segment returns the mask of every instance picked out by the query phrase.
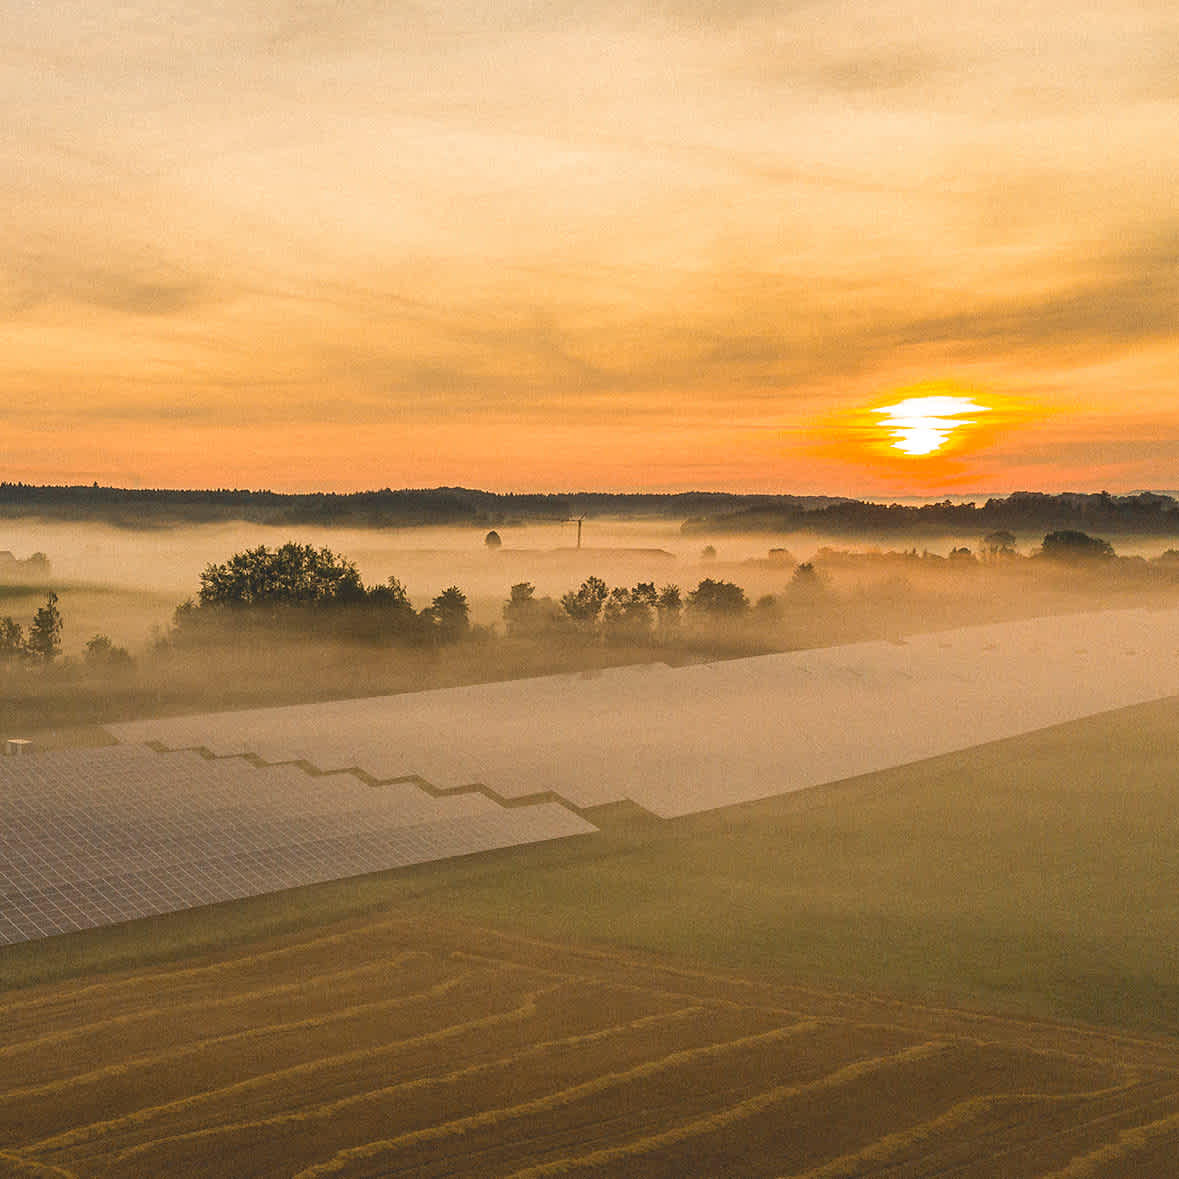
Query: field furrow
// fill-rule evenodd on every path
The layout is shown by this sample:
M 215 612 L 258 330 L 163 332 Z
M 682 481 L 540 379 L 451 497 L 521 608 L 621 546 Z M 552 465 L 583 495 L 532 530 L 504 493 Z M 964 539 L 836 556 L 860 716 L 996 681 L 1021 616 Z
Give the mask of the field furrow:
M 1071 1093 L 1009 1092 L 966 1098 L 925 1122 L 885 1135 L 864 1147 L 809 1169 L 780 1175 L 778 1179 L 848 1179 L 884 1168 L 901 1168 L 911 1176 L 958 1174 L 964 1155 L 977 1161 L 985 1147 L 987 1168 L 994 1168 L 997 1159 L 1009 1159 L 1021 1153 L 1029 1126 L 1068 1125 L 1092 1120 L 1095 1109 L 1119 1109 L 1143 1088 L 1134 1082 L 1086 1092 Z
M 398 1082 L 388 1083 L 389 1053 L 351 1060 L 349 1072 L 337 1074 L 340 1085 L 325 1088 L 308 1069 L 299 1074 L 297 1087 L 292 1087 L 290 1074 L 246 1093 L 239 1085 L 230 1094 L 206 1094 L 198 1105 L 182 1104 L 108 1128 L 100 1145 L 90 1142 L 54 1158 L 74 1167 L 96 1150 L 105 1156 L 123 1153 L 151 1139 L 176 1136 L 209 1125 L 230 1125 L 243 1121 L 261 1123 L 246 1133 L 254 1147 L 243 1151 L 239 1166 L 248 1175 L 256 1148 L 288 1150 L 301 1141 L 312 1143 L 338 1139 L 345 1145 L 361 1132 L 388 1132 L 392 1124 L 407 1130 L 443 1121 L 454 1108 L 477 1109 L 519 1093 L 523 1085 L 542 1091 L 570 1077 L 594 1076 L 603 1065 L 632 1057 L 631 1038 L 647 1050 L 669 1036 L 678 1041 L 707 1043 L 767 1023 L 755 1013 L 703 1013 L 704 1017 L 660 1023 L 644 1020 L 626 1036 L 578 1035 L 566 1050 L 541 1050 L 537 1048 L 568 1023 L 567 995 L 543 995 L 530 1016 L 509 1029 L 511 1035 L 482 1035 L 448 1057 L 453 1063 L 474 1056 L 472 1062 L 439 1074 L 429 1057 L 410 1063 L 404 1057 L 396 1062 Z M 215 1146 L 222 1158 L 243 1135 L 228 1135 Z M 531 1069 L 519 1069 L 521 1061 L 541 1062 Z M 298 1114 L 290 1117 L 293 1102 L 298 1104 Z
M 79 1063 L 110 1052 L 147 1051 L 177 1035 L 189 1035 L 195 1028 L 208 1035 L 225 1034 L 266 1021 L 266 1013 L 274 1004 L 297 1004 L 311 1010 L 329 1010 L 367 992 L 374 978 L 386 986 L 399 986 L 399 968 L 417 955 L 407 955 L 402 959 L 370 961 L 248 991 L 212 994 L 174 1004 L 164 1002 L 59 1030 L 0 1047 L 0 1083 L 7 1084 L 10 1077 L 51 1079 L 73 1074 Z M 425 965 L 436 974 L 438 967 L 426 960 Z
M 384 1076 L 395 1058 L 405 1070 L 429 1070 L 439 1041 L 458 1040 L 460 1052 L 470 1037 L 478 1045 L 477 1033 L 500 1024 L 522 1022 L 534 1016 L 545 989 L 527 991 L 520 986 L 489 978 L 463 981 L 472 984 L 468 995 L 453 995 L 453 1006 L 437 1004 L 421 1012 L 401 1011 L 401 1025 L 395 1037 L 319 1058 L 311 1057 L 279 1069 L 265 1069 L 265 1058 L 254 1075 L 156 1104 L 143 1105 L 127 1113 L 80 1124 L 30 1143 L 26 1149 L 41 1154 L 71 1150 L 79 1154 L 108 1152 L 111 1140 L 167 1120 L 186 1119 L 200 1124 L 229 1116 L 240 1117 L 254 1108 L 263 1113 L 299 1105 L 318 1094 L 336 1092 L 367 1076 Z M 483 1010 L 476 1018 L 454 1019 L 455 1010 L 464 1014 Z
M 448 921 L 352 922 L 320 937 L 263 943 L 205 961 L 78 988 L 77 1009 L 59 1023 L 55 1013 L 69 1009 L 70 986 L 59 983 L 20 1000 L 23 1039 L 0 1049 L 0 1173 L 78 1179 L 292 1178 L 325 1175 L 541 1179 L 558 1173 L 649 1179 L 704 1175 L 752 1179 L 854 1179 L 873 1174 L 994 1179 L 988 1160 L 1009 1179 L 1059 1173 L 1058 1179 L 1120 1179 L 1174 1148 L 1179 1135 L 1179 1051 L 1167 1041 L 981 1014 L 733 976 L 594 947 L 573 948 Z
M 147 1091 L 156 1101 L 183 1100 L 194 1096 L 194 1086 L 227 1086 L 313 1059 L 329 1060 L 358 1043 L 405 1033 L 406 1022 L 401 1010 L 444 998 L 471 981 L 466 974 L 447 979 L 423 990 L 384 1001 L 352 1006 L 329 1014 L 198 1041 L 152 1055 L 136 1057 L 32 1089 L 11 1091 L 0 1098 L 0 1130 L 6 1137 L 15 1132 L 51 1135 L 69 1128 L 62 1115 L 67 1111 L 73 1122 L 86 1113 L 105 1119 L 137 1109 Z
M 336 966 L 341 957 L 362 948 L 367 957 L 387 953 L 392 958 L 406 954 L 406 943 L 414 943 L 417 923 L 404 918 L 378 921 L 349 922 L 345 928 L 308 935 L 286 935 L 278 945 L 263 950 L 247 947 L 201 965 L 147 967 L 90 984 L 42 984 L 0 1002 L 0 1013 L 7 1027 L 18 1033 L 26 1020 L 34 1028 L 50 1021 L 68 1026 L 71 1020 L 97 1002 L 112 1015 L 141 1006 L 146 995 L 154 1001 L 164 992 L 179 1002 L 215 979 L 219 986 L 245 987 L 272 977 L 276 968 L 311 978 Z
M 251 1157 L 270 1132 L 289 1149 L 292 1134 L 302 1132 L 321 1143 L 326 1134 L 339 1134 L 343 1123 L 340 1114 L 355 1115 L 361 1106 L 370 1106 L 380 1117 L 393 1099 L 401 1106 L 414 1091 L 441 1090 L 459 1083 L 487 1077 L 492 1072 L 532 1065 L 546 1058 L 610 1041 L 647 1034 L 666 1035 L 671 1028 L 706 1013 L 705 1007 L 692 1007 L 644 1017 L 577 1035 L 545 1041 L 493 1061 L 472 1064 L 449 1072 L 398 1083 L 267 1118 L 215 1126 L 172 1137 L 150 1140 L 113 1158 L 109 1173 L 134 1175 L 146 1169 L 158 1173 L 175 1173 L 191 1163 L 193 1147 L 207 1147 L 215 1138 L 218 1158 L 230 1160 L 235 1176 L 251 1174 Z M 234 1158 L 235 1145 L 241 1156 Z

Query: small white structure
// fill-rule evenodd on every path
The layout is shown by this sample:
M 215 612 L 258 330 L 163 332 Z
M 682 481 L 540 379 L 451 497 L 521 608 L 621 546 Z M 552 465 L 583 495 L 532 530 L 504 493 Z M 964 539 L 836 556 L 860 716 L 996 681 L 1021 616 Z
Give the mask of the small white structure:
M 4 756 L 13 756 L 22 755 L 31 752 L 32 742 L 26 739 L 10 738 L 5 741 L 4 752 Z

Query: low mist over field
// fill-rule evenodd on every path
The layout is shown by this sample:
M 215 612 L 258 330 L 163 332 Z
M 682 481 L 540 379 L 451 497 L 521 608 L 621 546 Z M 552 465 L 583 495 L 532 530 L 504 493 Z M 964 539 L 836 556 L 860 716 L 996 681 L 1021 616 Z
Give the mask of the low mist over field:
M 696 534 L 673 520 L 585 519 L 579 551 L 577 522 L 498 525 L 501 547 L 488 548 L 485 527 L 350 528 L 232 523 L 129 529 L 100 524 L 5 520 L 0 543 L 20 560 L 41 551 L 50 559 L 51 576 L 30 581 L 23 577 L 0 589 L 0 613 L 29 613 L 46 588 L 54 588 L 62 597 L 66 653 L 75 653 L 93 633 L 103 633 L 132 649 L 144 647 L 155 628 L 167 628 L 176 605 L 196 593 L 203 568 L 258 545 L 277 547 L 291 540 L 329 548 L 355 562 L 365 582 L 378 583 L 396 576 L 416 604 L 423 605 L 449 585 L 458 585 L 469 598 L 472 622 L 497 625 L 512 584 L 532 582 L 538 596 L 558 597 L 592 575 L 626 587 L 639 582 L 675 583 L 686 593 L 704 577 L 729 579 L 745 589 L 751 601 L 784 593 L 796 564 L 813 561 L 842 600 L 842 613 L 849 623 L 871 611 L 871 599 L 904 593 L 903 579 L 920 599 L 914 621 L 965 594 L 986 614 L 1067 608 L 1079 594 L 1090 608 L 1104 589 L 1117 605 L 1129 592 L 1156 590 L 1163 576 L 1148 578 L 1128 567 L 1079 577 L 1043 567 L 1017 578 L 1012 569 L 942 568 L 937 560 L 964 548 L 979 556 L 983 548 L 980 536 L 928 533 L 894 536 L 756 532 Z M 1167 539 L 1132 534 L 1113 538 L 1118 555 L 1157 558 L 1171 547 Z M 1013 538 L 1017 554 L 1037 551 L 1044 533 L 1030 530 Z

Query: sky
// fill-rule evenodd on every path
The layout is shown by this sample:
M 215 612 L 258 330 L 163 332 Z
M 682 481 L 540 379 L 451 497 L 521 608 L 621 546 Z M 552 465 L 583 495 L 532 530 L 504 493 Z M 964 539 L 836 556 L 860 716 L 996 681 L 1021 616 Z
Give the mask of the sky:
M 713 490 L 884 495 L 1179 486 L 1179 12 L 1173 0 L 844 0 L 632 0 L 390 0 L 0 1 L 0 374 L 6 407 L 1 477 L 10 481 L 342 490 L 451 484 L 502 490 Z M 930 394 L 980 407 L 936 454 L 907 454 L 881 433 L 890 406 Z

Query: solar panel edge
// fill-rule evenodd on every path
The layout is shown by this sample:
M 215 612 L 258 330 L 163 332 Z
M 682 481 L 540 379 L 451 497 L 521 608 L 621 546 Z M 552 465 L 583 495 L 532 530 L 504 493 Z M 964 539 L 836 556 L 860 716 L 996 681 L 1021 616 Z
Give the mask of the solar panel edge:
M 396 793 L 346 775 L 292 776 L 236 758 L 232 766 L 191 758 L 172 761 L 140 744 L 106 756 L 76 752 L 23 767 L 40 805 L 27 808 L 19 824 L 8 828 L 0 860 L 0 944 L 7 944 L 326 881 L 590 832 L 594 826 L 555 801 L 508 808 L 481 795 L 430 794 L 415 783 Z M 230 832 L 224 825 L 227 799 L 239 798 L 256 821 Z M 75 779 L 89 766 L 103 785 L 92 794 Z M 120 802 L 119 780 L 141 809 L 132 820 Z M 300 806 L 314 800 L 315 810 L 286 817 L 281 814 L 284 798 Z M 193 807 L 179 815 L 170 811 L 183 790 L 194 793 Z M 272 809 L 249 807 L 265 786 L 273 787 Z M 357 806 L 331 806 L 331 799 L 356 801 Z M 186 840 L 202 845 L 185 855 Z

